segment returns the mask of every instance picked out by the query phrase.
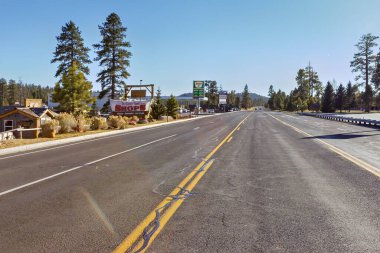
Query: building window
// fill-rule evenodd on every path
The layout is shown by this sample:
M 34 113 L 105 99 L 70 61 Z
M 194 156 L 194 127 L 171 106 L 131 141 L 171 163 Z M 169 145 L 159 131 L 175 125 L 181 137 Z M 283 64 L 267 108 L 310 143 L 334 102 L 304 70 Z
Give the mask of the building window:
M 4 120 L 4 131 L 8 131 L 13 130 L 13 120 Z

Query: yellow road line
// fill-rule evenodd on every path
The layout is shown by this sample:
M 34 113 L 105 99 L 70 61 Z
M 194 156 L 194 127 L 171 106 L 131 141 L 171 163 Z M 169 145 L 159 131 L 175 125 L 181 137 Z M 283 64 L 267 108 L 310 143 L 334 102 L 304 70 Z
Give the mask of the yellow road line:
M 231 136 L 227 141 L 228 144 L 232 139 L 234 137 Z
M 289 124 L 267 113 L 265 113 L 281 123 L 291 128 L 297 132 L 309 137 L 313 137 L 313 140 L 322 144 L 328 147 L 330 151 L 331 151 L 337 154 L 351 162 L 357 165 L 361 168 L 373 174 L 378 177 L 380 177 L 380 169 L 375 167 L 360 159 L 336 147 L 320 139 Z
M 212 161 L 205 166 L 204 170 L 197 174 L 198 175 L 194 178 L 194 176 L 208 161 L 232 135 L 243 123 L 250 115 L 248 115 L 216 146 L 195 168 L 194 168 L 168 196 L 176 196 L 189 182 L 189 184 L 186 188 L 193 189 L 198 182 L 202 177 L 211 165 Z M 117 253 L 125 252 L 133 246 L 141 236 L 144 230 L 154 219 L 156 215 L 155 210 L 160 209 L 173 199 L 170 197 L 166 197 L 153 211 L 149 213 L 141 223 L 129 234 L 113 252 Z M 174 203 L 168 209 L 161 217 L 160 223 L 161 225 L 157 230 L 152 236 L 149 242 L 149 246 L 153 241 L 164 226 L 181 204 L 184 200 L 178 200 Z M 141 242 L 137 244 L 138 246 Z M 147 249 L 148 247 L 144 248 Z

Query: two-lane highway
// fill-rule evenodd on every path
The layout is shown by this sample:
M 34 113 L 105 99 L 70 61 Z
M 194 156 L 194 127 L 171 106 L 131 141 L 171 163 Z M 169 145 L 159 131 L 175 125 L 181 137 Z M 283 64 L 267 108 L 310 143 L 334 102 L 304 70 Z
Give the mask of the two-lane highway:
M 198 171 L 203 174 L 190 193 L 182 192 L 186 197 L 177 210 L 165 216 L 169 220 L 164 228 L 160 227 L 154 241 L 150 241 L 148 252 L 380 252 L 380 219 L 378 213 L 380 206 L 380 181 L 377 176 L 332 149 L 335 147 L 376 168 L 380 167 L 373 153 L 377 149 L 370 145 L 363 147 L 359 153 L 345 148 L 352 140 L 352 147 L 358 147 L 365 136 L 342 139 L 334 138 L 326 140 L 331 147 L 317 141 L 321 137 L 339 133 L 339 128 L 346 127 L 341 133 L 360 132 L 364 135 L 370 134 L 371 142 L 378 143 L 380 137 L 375 130 L 362 127 L 338 125 L 340 123 L 270 112 L 235 112 L 183 123 L 130 133 L 28 153 L 0 157 L 0 225 L 0 252 L 109 252 L 122 245 L 126 237 L 135 231 L 138 226 L 170 193 L 200 165 L 212 161 L 205 170 L 202 166 Z M 328 124 L 331 126 L 318 129 L 315 124 Z
M 72 145 L 64 145 L 57 148 L 0 157 L 0 210 L 2 214 L 0 218 L 0 252 L 63 252 L 108 252 L 115 248 L 121 241 L 165 195 L 169 194 L 173 187 L 223 139 L 247 113 L 236 113 L 194 120 L 194 121 L 114 136 Z

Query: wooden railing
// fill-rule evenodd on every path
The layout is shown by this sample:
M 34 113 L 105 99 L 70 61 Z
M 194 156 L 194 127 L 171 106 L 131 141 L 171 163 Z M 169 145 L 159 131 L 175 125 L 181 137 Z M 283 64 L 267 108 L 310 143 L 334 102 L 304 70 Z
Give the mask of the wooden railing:
M 41 128 L 17 128 L 8 131 L 0 132 L 0 141 L 6 140 L 15 139 L 14 131 L 15 132 L 19 132 L 20 134 L 20 139 L 22 139 L 23 138 L 22 133 L 26 131 L 30 131 L 41 130 Z

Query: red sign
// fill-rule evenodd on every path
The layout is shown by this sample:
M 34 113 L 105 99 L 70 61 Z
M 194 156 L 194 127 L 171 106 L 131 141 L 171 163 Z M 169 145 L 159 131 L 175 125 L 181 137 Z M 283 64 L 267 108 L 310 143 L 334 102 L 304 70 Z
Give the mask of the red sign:
M 110 103 L 110 104 L 112 112 L 119 113 L 126 113 L 143 112 L 147 112 L 149 108 L 150 104 L 150 102 L 144 101 L 132 101 L 116 100 L 112 100 L 111 98 Z
M 115 105 L 115 112 L 126 112 L 141 111 L 145 111 L 146 109 L 146 105 L 144 104 L 140 105 L 128 105 L 130 106 L 126 105 L 127 106 L 119 105 Z

